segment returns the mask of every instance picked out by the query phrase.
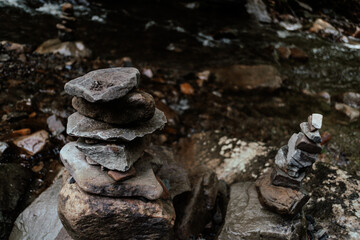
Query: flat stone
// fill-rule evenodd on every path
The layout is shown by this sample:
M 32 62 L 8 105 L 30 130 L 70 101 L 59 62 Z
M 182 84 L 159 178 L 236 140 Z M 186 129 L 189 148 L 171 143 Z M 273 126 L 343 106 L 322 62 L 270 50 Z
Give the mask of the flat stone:
M 74 41 L 76 42 L 70 41 L 63 42 L 59 39 L 57 38 L 55 39 L 51 39 L 46 41 L 39 46 L 35 51 L 36 53 L 41 54 L 60 54 L 64 56 L 79 57 L 87 57 L 91 56 L 91 50 L 86 47 L 85 46 L 82 41 Z
M 139 199 L 129 198 L 114 198 L 88 194 L 81 190 L 77 183 L 71 184 L 67 181 L 64 181 L 64 185 L 59 195 L 58 214 L 64 226 L 72 238 L 84 240 L 87 239 L 140 239 L 172 239 L 171 234 L 175 219 L 175 211 L 171 201 L 159 199 L 154 201 L 144 201 Z
M 155 102 L 152 96 L 146 92 L 140 91 L 133 91 L 119 99 L 108 102 L 103 103 L 101 102 L 91 103 L 82 98 L 74 97 L 72 101 L 72 106 L 80 113 L 85 116 L 104 122 L 122 125 L 123 124 L 135 123 L 140 123 L 146 121 L 150 119 L 154 116 L 155 108 Z
M 147 146 L 149 141 L 148 138 L 140 138 L 130 142 L 124 143 L 118 143 L 104 142 L 93 144 L 88 144 L 83 141 L 85 140 L 81 138 L 77 141 L 76 146 L 80 151 L 84 153 L 86 157 L 110 170 L 122 171 L 123 172 L 129 170 L 133 163 L 137 161 L 142 155 L 144 150 Z
M 299 170 L 300 172 L 300 169 L 292 165 L 288 165 L 287 169 L 285 170 L 287 170 L 287 174 L 292 177 L 295 178 L 299 177 L 300 175 Z
M 292 157 L 295 153 L 296 149 L 295 150 L 296 143 L 298 139 L 298 134 L 294 133 L 290 138 L 287 145 L 288 146 L 288 150 L 286 158 L 287 160 L 287 164 L 289 164 L 290 160 L 291 162 Z
M 75 142 L 70 142 L 63 147 L 60 152 L 60 157 L 64 165 L 81 189 L 86 192 L 99 195 L 114 197 L 143 197 L 152 200 L 158 199 L 161 195 L 163 191 L 161 186 L 156 179 L 150 164 L 149 162 L 142 159 L 138 160 L 134 165 L 136 172 L 136 176 L 127 180 L 121 182 L 117 182 L 108 175 L 106 171 L 102 171 L 100 167 L 96 166 L 92 166 L 87 163 L 84 153 L 77 149 Z
M 44 130 L 40 130 L 30 135 L 20 137 L 14 140 L 13 142 L 16 146 L 20 148 L 30 155 L 34 155 L 41 151 L 45 146 L 49 138 L 49 136 L 48 132 Z
M 286 187 L 294 188 L 295 189 L 299 189 L 301 186 L 301 182 L 304 178 L 305 177 L 305 173 L 304 172 L 299 175 L 299 177 L 295 178 L 294 178 L 290 176 L 279 168 L 278 166 L 274 166 L 271 176 L 271 181 L 273 185 L 281 186 Z
M 61 121 L 56 115 L 53 115 L 47 118 L 47 124 L 50 131 L 53 135 L 58 135 L 66 130 L 65 129 L 65 128 Z
M 311 141 L 301 132 L 300 131 L 298 138 L 296 142 L 295 147 L 296 148 L 309 153 L 316 154 L 321 153 L 322 149 L 320 143 L 315 143 Z
M 86 117 L 77 112 L 68 117 L 67 134 L 79 137 L 90 138 L 107 141 L 131 141 L 138 137 L 140 138 L 152 133 L 159 129 L 163 128 L 166 122 L 166 118 L 163 112 L 157 109 L 156 108 L 154 116 L 151 119 L 136 126 L 119 127 L 120 126 L 99 121 Z
M 259 240 L 263 239 L 272 240 L 296 240 L 301 239 L 301 229 L 302 225 L 300 220 L 291 220 L 285 219 L 279 215 L 270 211 L 262 206 L 259 201 L 254 182 L 240 182 L 232 185 L 230 191 L 230 199 L 227 208 L 225 222 L 219 235 L 218 240 Z
M 354 121 L 358 119 L 360 115 L 360 111 L 359 110 L 355 108 L 342 103 L 336 103 L 335 105 L 335 109 L 343 113 L 348 117 L 350 121 Z
M 18 216 L 14 224 L 9 240 L 21 240 L 25 239 L 30 240 L 36 240 L 40 239 L 47 240 L 51 240 L 55 239 L 60 231 L 63 227 L 57 213 L 58 197 L 62 184 L 62 178 L 60 177 L 54 181 L 54 183 L 37 198 Z
M 90 102 L 95 102 L 99 101 L 106 102 L 120 98 L 124 96 L 131 90 L 137 87 L 139 83 L 140 77 L 140 72 L 135 68 L 129 67 L 127 68 L 119 67 L 117 68 L 111 68 L 95 70 L 88 73 L 82 76 L 72 80 L 65 84 L 65 91 L 70 95 L 80 97 L 85 99 Z
M 92 158 L 86 157 L 85 158 L 88 164 L 96 166 L 100 166 L 100 164 L 99 164 L 91 159 Z
M 298 162 L 303 167 L 308 167 L 312 165 L 316 160 L 317 159 L 317 155 L 315 154 L 311 154 L 301 150 L 298 149 L 297 148 L 292 156 L 292 160 L 294 160 Z
M 134 167 L 132 167 L 127 171 L 126 172 L 112 171 L 113 170 L 108 171 L 108 175 L 116 181 L 118 181 L 117 182 L 126 180 L 135 176 L 136 175 L 136 171 Z
M 316 143 L 321 143 L 321 136 L 318 130 L 311 132 L 309 126 L 308 122 L 304 122 L 300 124 L 301 131 L 312 141 Z
M 284 146 L 282 146 L 278 151 L 275 157 L 275 164 L 279 167 L 283 169 L 286 169 L 287 162 L 286 158 L 288 150 L 288 146 L 286 145 Z
M 308 123 L 311 131 L 313 131 L 321 129 L 322 125 L 323 115 L 315 113 L 314 113 L 308 117 Z
M 260 177 L 256 182 L 256 188 L 258 192 L 260 202 L 266 207 L 273 211 L 283 215 L 288 215 L 292 216 L 300 212 L 302 208 L 310 198 L 308 194 L 305 190 L 301 189 L 297 190 L 296 189 L 288 188 L 280 186 L 276 186 L 271 183 L 271 172 L 267 172 Z

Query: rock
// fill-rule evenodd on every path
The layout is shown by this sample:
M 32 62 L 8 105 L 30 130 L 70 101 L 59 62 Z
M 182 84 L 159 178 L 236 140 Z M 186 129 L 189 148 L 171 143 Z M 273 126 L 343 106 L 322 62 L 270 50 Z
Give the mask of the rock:
M 304 178 L 305 177 L 305 173 L 304 172 L 298 175 L 300 176 L 296 178 L 294 178 L 290 176 L 279 168 L 278 166 L 274 166 L 271 176 L 271 181 L 273 185 L 287 187 L 298 189 L 301 187 L 301 182 Z
M 64 131 L 65 131 L 65 127 L 63 125 L 61 121 L 56 115 L 53 115 L 47 118 L 47 124 L 50 131 L 54 136 L 58 135 Z
M 291 54 L 291 52 L 289 48 L 288 47 L 280 46 L 276 48 L 277 51 L 280 58 L 285 59 L 289 59 L 289 58 Z
M 263 89 L 274 90 L 280 88 L 282 83 L 282 80 L 280 75 L 276 68 L 270 65 L 256 65 L 252 66 L 248 65 L 231 65 L 233 66 L 224 67 L 219 69 L 215 69 L 214 73 L 218 82 L 223 84 L 224 88 L 228 90 L 246 90 Z
M 153 117 L 149 120 L 136 126 L 131 126 L 121 127 L 117 125 L 110 124 L 95 120 L 84 116 L 76 112 L 68 118 L 67 130 L 67 134 L 78 137 L 89 138 L 107 141 L 131 141 L 138 137 L 140 138 L 145 136 L 154 132 L 158 129 L 162 129 L 166 122 L 166 118 L 163 112 L 157 109 L 156 109 Z
M 76 147 L 76 142 L 70 142 L 63 147 L 60 152 L 60 157 L 64 165 L 81 189 L 86 192 L 105 196 L 116 197 L 143 197 L 152 200 L 158 199 L 161 195 L 163 191 L 161 186 L 156 179 L 150 164 L 149 162 L 142 159 L 138 160 L 134 165 L 136 172 L 136 176 L 122 182 L 117 182 L 109 176 L 106 171 L 102 171 L 100 167 L 96 166 L 92 166 L 87 163 L 85 159 L 85 155 L 79 150 Z
M 321 138 L 320 134 L 318 130 L 311 132 L 309 126 L 308 122 L 304 122 L 300 124 L 301 131 L 305 134 L 307 138 L 315 143 L 321 143 Z
M 275 164 L 279 167 L 283 169 L 286 169 L 287 161 L 287 156 L 286 158 L 288 151 L 288 146 L 286 145 L 284 146 L 282 146 L 278 151 L 275 157 Z
M 219 235 L 218 240 L 258 240 L 262 239 L 291 240 L 296 240 L 301 239 L 301 227 L 302 229 L 301 221 L 296 219 L 292 220 L 285 219 L 277 214 L 269 211 L 260 204 L 254 182 L 239 182 L 231 186 L 229 203 L 227 207 L 225 222 Z
M 172 149 L 167 147 L 161 146 L 152 145 L 146 149 L 146 152 L 153 156 L 154 159 L 159 159 L 162 163 L 157 172 L 156 170 L 156 175 L 166 184 L 172 199 L 173 199 L 177 196 L 182 194 L 186 192 L 191 192 L 191 185 L 189 180 L 188 173 L 180 164 L 180 163 L 175 160 L 174 154 Z
M 41 54 L 60 54 L 64 56 L 77 57 L 90 57 L 91 55 L 91 50 L 85 47 L 85 45 L 80 41 L 70 42 L 72 41 L 63 42 L 59 41 L 61 40 L 57 38 L 55 39 L 51 39 L 46 41 L 39 46 L 35 51 L 36 53 Z
M 195 91 L 193 87 L 188 83 L 182 83 L 184 84 L 180 84 L 180 90 L 183 94 L 188 95 L 193 95 Z
M 207 173 L 201 178 L 197 182 L 194 187 L 193 193 L 191 197 L 184 210 L 184 215 L 177 221 L 179 221 L 176 227 L 176 232 L 179 239 L 189 239 L 190 235 L 196 236 L 201 233 L 205 226 L 211 219 L 211 213 L 215 205 L 217 195 L 218 187 L 218 180 L 215 173 Z
M 350 92 L 345 92 L 343 96 L 343 102 L 347 105 L 354 108 L 359 109 L 360 109 L 360 93 Z
M 4 152 L 8 149 L 9 145 L 8 144 L 4 142 L 0 142 L 0 158 L 2 156 Z
M 137 139 L 133 141 L 126 143 L 116 143 L 102 142 L 94 144 L 87 144 L 81 138 L 77 141 L 76 146 L 85 156 L 89 158 L 93 161 L 108 169 L 113 170 L 124 172 L 129 170 L 133 163 L 137 161 L 142 155 L 144 150 L 147 146 L 149 141 L 147 137 L 145 138 Z
M 0 228 L 0 239 L 7 239 L 10 233 L 13 226 L 13 222 L 19 212 L 17 212 L 17 208 L 22 198 L 26 192 L 31 178 L 31 171 L 23 167 L 18 164 L 12 163 L 5 164 L 0 164 Z
M 108 123 L 119 124 L 119 125 L 132 123 L 134 122 L 138 123 L 146 121 L 150 119 L 154 116 L 155 108 L 155 101 L 151 95 L 142 91 L 134 91 L 129 93 L 125 96 L 119 99 L 108 102 L 103 103 L 101 102 L 91 103 L 81 98 L 74 97 L 72 101 L 72 106 L 80 113 L 85 116 L 101 121 Z
M 331 102 L 331 95 L 326 91 L 320 91 L 322 92 L 318 92 L 317 95 L 318 96 L 323 99 L 324 99 L 326 103 L 330 104 Z
M 296 148 L 309 153 L 316 154 L 321 153 L 322 149 L 321 145 L 318 142 L 317 144 L 312 142 L 301 132 L 300 132 L 297 140 L 295 146 Z
M 307 54 L 304 50 L 301 49 L 296 47 L 292 47 L 291 49 L 290 47 L 291 57 L 291 58 L 297 60 L 301 61 L 305 61 L 309 58 Z
M 259 195 L 259 199 L 262 205 L 280 214 L 284 215 L 288 215 L 292 216 L 298 213 L 310 198 L 308 194 L 302 189 L 297 190 L 280 186 L 276 186 L 271 184 L 271 172 L 267 172 L 260 177 L 256 182 L 256 188 Z
M 321 19 L 316 19 L 312 26 L 309 30 L 311 32 L 317 33 L 320 32 L 320 31 L 325 33 L 326 34 L 335 35 L 339 35 L 340 33 L 337 29 L 327 22 Z
M 308 123 L 311 131 L 319 130 L 322 126 L 323 115 L 314 113 L 308 117 Z
M 13 51 L 18 54 L 23 53 L 24 53 L 26 49 L 27 50 L 25 45 L 23 44 L 16 43 L 7 41 L 1 41 L 0 43 L 2 46 L 6 51 L 11 51 L 9 52 Z
M 61 189 L 62 183 L 61 177 L 56 179 L 52 185 L 46 190 L 19 215 L 16 220 L 10 236 L 9 240 L 21 240 L 25 239 L 30 240 L 36 240 L 40 239 L 47 240 L 51 240 L 55 239 L 60 231 L 63 227 L 58 216 L 57 210 L 58 200 L 58 196 Z
M 16 146 L 20 148 L 30 155 L 34 155 L 41 151 L 45 146 L 48 141 L 49 137 L 49 133 L 44 130 L 41 130 L 27 136 L 23 136 L 16 139 L 13 142 Z
M 354 121 L 358 119 L 360 115 L 360 111 L 354 108 L 342 103 L 336 103 L 335 105 L 335 109 L 343 113 L 348 117 L 349 117 L 350 121 Z
M 306 152 L 299 149 L 297 149 L 294 152 L 293 156 L 292 154 L 292 160 L 294 160 L 300 164 L 300 169 L 305 168 L 310 166 L 316 161 L 317 155 L 315 154 L 311 154 Z M 291 166 L 291 163 L 292 161 L 289 162 Z
M 108 175 L 116 181 L 118 181 L 117 182 L 126 180 L 135 176 L 136 175 L 136 171 L 134 167 L 131 167 L 128 171 L 124 172 L 114 171 L 108 171 Z
M 254 16 L 258 22 L 269 23 L 271 23 L 271 18 L 268 12 L 267 11 L 266 6 L 263 2 L 262 0 L 247 0 L 247 2 L 245 5 L 246 8 L 248 13 Z
M 88 73 L 82 76 L 72 80 L 65 84 L 65 90 L 69 95 L 78 97 L 83 98 L 90 102 L 108 102 L 113 100 L 118 99 L 126 95 L 129 91 L 138 86 L 140 78 L 140 72 L 135 68 L 130 67 L 126 68 L 119 67 L 117 68 L 111 68 L 95 70 Z
M 72 238 L 81 240 L 94 239 L 129 239 L 133 240 L 138 239 L 172 239 L 170 237 L 175 220 L 175 212 L 170 200 L 143 201 L 139 199 L 129 198 L 112 198 L 83 193 L 77 184 L 70 184 L 66 181 L 59 195 L 59 203 L 58 208 L 59 212 L 59 216 L 64 226 Z

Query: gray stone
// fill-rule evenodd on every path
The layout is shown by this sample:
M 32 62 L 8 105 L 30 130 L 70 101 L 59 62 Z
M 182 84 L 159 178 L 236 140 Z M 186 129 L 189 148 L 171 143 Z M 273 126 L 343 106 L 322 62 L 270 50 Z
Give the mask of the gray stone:
M 138 240 L 173 239 L 171 235 L 175 220 L 175 211 L 171 201 L 159 199 L 154 201 L 144 201 L 140 199 L 130 198 L 114 198 L 88 194 L 82 191 L 77 183 L 71 184 L 64 180 L 64 185 L 59 195 L 59 202 L 58 206 L 59 216 L 64 226 L 71 237 L 78 240 L 99 239 L 106 240 L 121 239 Z
M 278 186 L 289 187 L 296 189 L 299 189 L 301 186 L 301 182 L 304 178 L 305 177 L 305 173 L 304 172 L 299 175 L 299 177 L 295 178 L 294 178 L 290 176 L 279 168 L 278 166 L 274 166 L 271 176 L 272 185 L 273 184 Z
M 101 121 L 109 123 L 118 124 L 140 123 L 148 120 L 152 118 L 154 114 L 155 110 L 155 101 L 151 95 L 142 91 L 132 91 L 123 97 L 119 99 L 104 103 L 102 102 L 91 103 L 82 98 L 74 97 L 72 101 L 72 106 L 80 113 L 85 116 Z
M 80 97 L 85 99 L 90 102 L 95 102 L 99 101 L 106 102 L 120 98 L 124 96 L 131 90 L 137 87 L 140 79 L 140 75 L 139 71 L 135 68 L 124 68 L 121 67 L 117 68 L 111 68 L 95 70 L 88 73 L 82 76 L 72 80 L 65 84 L 65 91 L 70 95 Z
M 292 160 L 294 160 L 298 162 L 302 167 L 308 167 L 312 165 L 316 160 L 317 156 L 316 154 L 311 154 L 306 152 L 299 149 L 296 149 L 293 155 L 292 156 Z
M 296 144 L 296 148 L 304 151 L 310 153 L 316 154 L 321 153 L 322 149 L 321 145 L 319 143 L 315 143 L 311 141 L 301 132 L 300 131 Z
M 315 113 L 313 113 L 313 114 L 309 116 L 308 121 L 308 123 L 311 129 L 311 131 L 313 131 L 317 129 L 317 130 L 321 129 L 322 125 L 323 115 Z
M 287 160 L 287 164 L 289 164 L 290 160 L 291 162 L 292 157 L 295 153 L 296 149 L 295 150 L 296 143 L 298 139 L 298 134 L 294 133 L 291 137 L 288 142 L 288 150 L 286 158 Z
M 64 165 L 81 189 L 86 192 L 105 196 L 118 197 L 143 197 L 152 200 L 158 199 L 163 192 L 163 188 L 156 179 L 150 164 L 149 162 L 142 159 L 138 160 L 134 165 L 136 172 L 136 176 L 134 177 L 119 183 L 114 180 L 108 175 L 106 171 L 102 171 L 100 167 L 89 165 L 86 160 L 84 153 L 77 149 L 75 142 L 70 142 L 63 147 L 60 152 L 60 157 Z
M 350 92 L 345 92 L 343 96 L 343 102 L 347 105 L 354 108 L 359 109 L 360 109 L 360 93 Z
M 247 2 L 245 5 L 248 13 L 254 16 L 258 22 L 271 23 L 271 18 L 268 12 L 267 11 L 266 6 L 262 0 L 247 0 Z
M 85 154 L 86 157 L 107 168 L 111 170 L 115 170 L 123 172 L 129 170 L 133 163 L 137 161 L 142 155 L 144 150 L 147 146 L 149 141 L 147 137 L 145 137 L 130 142 L 124 143 L 118 143 L 104 142 L 93 144 L 88 144 L 83 141 L 85 140 L 81 138 L 76 142 L 76 147 Z
M 275 157 L 275 164 L 279 167 L 284 169 L 285 167 L 286 169 L 287 162 L 286 158 L 288 150 L 288 146 L 286 145 L 284 146 L 282 146 L 278 151 Z
M 163 128 L 166 122 L 166 118 L 163 112 L 157 109 L 156 108 L 154 116 L 151 119 L 136 126 L 119 127 L 119 126 L 95 120 L 84 116 L 79 113 L 75 113 L 68 117 L 67 134 L 79 137 L 90 138 L 107 141 L 131 141 L 138 137 L 143 137 L 154 132 L 158 129 Z
M 12 240 L 21 240 L 25 239 L 30 240 L 36 240 L 40 239 L 47 240 L 51 240 L 55 239 L 60 231 L 63 227 L 57 213 L 58 197 L 62 184 L 62 180 L 59 176 L 50 187 L 46 190 L 19 215 L 16 220 L 9 239 Z
M 321 143 L 321 138 L 320 134 L 318 130 L 311 132 L 309 126 L 308 122 L 304 122 L 300 124 L 301 131 L 312 141 L 316 143 Z
M 0 158 L 4 152 L 8 149 L 9 145 L 8 144 L 4 142 L 0 142 Z
M 301 211 L 302 208 L 310 198 L 307 192 L 301 188 L 297 190 L 291 188 L 273 185 L 271 181 L 271 172 L 267 172 L 260 177 L 256 182 L 256 187 L 259 195 L 259 199 L 262 205 L 273 211 L 283 215 L 293 216 Z
M 269 240 L 300 240 L 301 224 L 300 220 L 288 220 L 281 217 L 281 216 L 266 209 L 260 204 L 254 182 L 241 182 L 232 185 L 230 191 L 230 198 L 228 206 L 224 225 L 219 235 L 218 240 L 260 240 L 264 239 Z

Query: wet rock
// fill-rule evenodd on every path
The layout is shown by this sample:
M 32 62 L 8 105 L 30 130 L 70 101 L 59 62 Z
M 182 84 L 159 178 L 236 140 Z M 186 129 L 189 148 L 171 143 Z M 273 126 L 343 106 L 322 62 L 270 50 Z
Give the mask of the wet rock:
M 84 153 L 86 157 L 110 170 L 114 170 L 123 172 L 128 171 L 135 161 L 136 162 L 142 155 L 144 150 L 147 146 L 149 141 L 146 137 L 146 139 L 142 138 L 126 143 L 116 143 L 102 142 L 93 144 L 89 144 L 85 143 L 84 139 L 79 139 L 76 144 L 76 146 L 80 151 Z
M 280 186 L 272 185 L 271 180 L 271 172 L 267 172 L 258 179 L 256 183 L 256 188 L 259 195 L 259 199 L 262 205 L 280 214 L 293 216 L 299 212 L 309 199 L 309 195 L 302 189 L 297 190 Z
M 98 102 L 96 101 L 106 102 L 120 98 L 126 95 L 129 91 L 138 86 L 140 78 L 140 72 L 135 68 L 120 68 L 113 68 L 101 69 L 92 71 L 65 84 L 65 91 L 70 95 L 78 97 L 83 98 L 90 102 Z
M 262 0 L 247 0 L 246 6 L 247 12 L 255 17 L 258 22 L 269 23 L 271 23 L 271 18 L 268 12 L 267 11 L 266 6 Z
M 358 119 L 360 115 L 360 111 L 354 108 L 342 103 L 336 103 L 335 105 L 335 109 L 343 113 L 348 117 L 349 117 L 350 121 L 354 121 Z
M 235 65 L 231 66 L 225 67 L 219 69 L 215 69 L 214 71 L 216 79 L 219 83 L 223 84 L 225 89 L 230 90 L 246 90 L 263 89 L 274 90 L 280 88 L 282 83 L 282 80 L 280 75 L 276 68 L 270 65 L 256 65 L 252 66 L 248 65 Z
M 47 119 L 47 124 L 50 131 L 54 136 L 56 136 L 60 134 L 65 131 L 65 128 L 61 121 L 56 115 L 53 115 L 48 118 Z
M 113 198 L 94 195 L 84 193 L 76 184 L 69 184 L 66 180 L 59 196 L 59 216 L 69 235 L 75 239 L 89 239 L 89 235 L 93 239 L 115 239 L 132 239 L 171 239 L 171 234 L 175 219 L 175 212 L 170 200 L 143 201 L 139 199 L 123 198 Z
M 0 158 L 2 156 L 4 152 L 8 149 L 9 145 L 8 144 L 4 142 L 0 142 Z
M 254 183 L 250 182 L 242 182 L 231 185 L 230 198 L 228 206 L 224 225 L 218 237 L 219 240 L 252 240 L 259 239 L 296 240 L 301 239 L 301 224 L 300 220 L 288 220 L 283 218 L 277 214 L 269 211 L 260 204 Z
M 60 152 L 60 157 L 64 165 L 81 189 L 86 192 L 105 196 L 118 197 L 143 197 L 152 200 L 158 199 L 161 195 L 163 191 L 161 186 L 156 179 L 149 162 L 142 159 L 138 160 L 134 165 L 136 172 L 136 176 L 122 182 L 117 182 L 98 166 L 90 166 L 85 159 L 85 155 L 81 151 L 76 148 L 76 143 L 72 142 L 63 147 Z
M 194 187 L 192 195 L 184 210 L 184 214 L 181 218 L 176 228 L 176 232 L 179 239 L 189 239 L 190 235 L 196 236 L 202 231 L 206 224 L 210 221 L 212 209 L 214 208 L 217 195 L 218 187 L 218 180 L 215 173 L 208 173 L 198 180 Z
M 304 134 L 300 132 L 297 140 L 295 146 L 296 148 L 304 151 L 309 153 L 316 154 L 321 153 L 322 149 L 321 145 L 318 143 L 311 142 Z
M 343 102 L 347 105 L 354 108 L 359 109 L 360 109 L 360 93 L 350 92 L 345 92 L 343 96 Z
M 41 151 L 45 146 L 48 141 L 49 137 L 49 133 L 44 130 L 41 130 L 27 136 L 23 136 L 16 139 L 13 142 L 16 146 L 20 148 L 30 155 L 34 155 Z
M 118 181 L 117 182 L 126 180 L 135 176 L 136 175 L 136 171 L 134 167 L 131 167 L 128 171 L 124 172 L 114 171 L 108 171 L 108 175 L 116 181 Z
M 321 138 L 320 134 L 318 130 L 311 132 L 310 129 L 308 122 L 304 122 L 300 124 L 301 131 L 312 141 L 315 143 L 321 143 Z
M 318 96 L 323 99 L 329 104 L 331 103 L 331 96 L 328 92 L 324 91 L 320 91 L 322 92 L 317 93 Z
M 21 240 L 25 239 L 30 240 L 36 240 L 40 239 L 47 240 L 51 240 L 55 239 L 58 234 L 63 227 L 58 216 L 57 210 L 58 200 L 58 196 L 61 189 L 62 183 L 61 176 L 55 180 L 55 182 L 46 190 L 19 215 L 16 220 L 9 239 L 12 240 Z
M 182 194 L 186 192 L 191 192 L 191 185 L 189 179 L 188 173 L 176 160 L 172 149 L 167 147 L 161 146 L 152 145 L 146 149 L 146 152 L 153 156 L 153 159 L 158 159 L 161 164 L 158 171 L 156 171 L 156 175 L 166 184 L 172 199 L 173 199 L 177 196 Z
M 156 108 L 154 116 L 151 119 L 136 126 L 119 127 L 120 126 L 99 121 L 86 117 L 76 112 L 68 118 L 67 130 L 67 134 L 74 136 L 86 138 L 90 138 L 107 141 L 131 141 L 138 137 L 143 137 L 154 132 L 158 129 L 162 129 L 166 122 L 166 118 L 163 112 L 157 109 Z
M 300 174 L 299 175 L 297 178 L 294 178 L 290 176 L 279 168 L 278 166 L 274 166 L 271 176 L 271 181 L 273 185 L 287 187 L 298 189 L 301 187 L 301 182 L 304 178 L 305 177 L 305 173 L 304 172 Z
M 57 38 L 55 39 L 51 39 L 46 41 L 39 46 L 35 51 L 36 53 L 41 54 L 60 54 L 64 56 L 77 57 L 90 57 L 91 55 L 91 50 L 90 50 L 80 41 L 71 42 L 69 41 L 65 42 L 61 42 L 61 40 Z
M 137 122 L 137 123 L 146 121 L 150 119 L 154 116 L 155 108 L 155 101 L 151 95 L 142 91 L 134 91 L 119 99 L 108 102 L 102 103 L 101 102 L 91 103 L 81 98 L 75 97 L 73 98 L 72 103 L 73 107 L 80 113 L 85 116 L 98 120 L 109 123 L 118 124 L 128 124 L 133 122 Z

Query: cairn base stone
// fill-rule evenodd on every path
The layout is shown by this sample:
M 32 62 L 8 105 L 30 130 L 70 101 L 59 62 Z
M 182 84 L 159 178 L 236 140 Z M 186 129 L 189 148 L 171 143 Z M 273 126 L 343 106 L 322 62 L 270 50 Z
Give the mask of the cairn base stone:
M 271 183 L 271 172 L 269 171 L 260 177 L 256 182 L 256 188 L 258 192 L 260 202 L 266 207 L 280 214 L 292 216 L 300 212 L 302 208 L 306 203 L 309 199 L 309 194 L 302 189 L 297 190 L 280 186 L 276 186 Z
M 76 97 L 72 98 L 72 106 L 80 113 L 85 116 L 104 122 L 122 125 L 127 124 L 134 122 L 139 123 L 146 121 L 152 118 L 154 114 L 155 110 L 155 102 L 153 97 L 149 94 L 142 91 L 133 91 L 119 99 L 104 103 L 102 102 L 91 103 L 82 98 Z
M 296 240 L 300 239 L 301 224 L 301 220 L 289 220 L 285 219 L 279 215 L 268 210 L 261 205 L 258 198 L 258 195 L 255 188 L 255 183 L 251 182 L 241 182 L 232 185 L 230 191 L 230 198 L 228 206 L 224 225 L 217 240 L 258 240 L 262 239 L 271 240 Z
M 73 239 L 82 240 L 94 239 L 111 240 L 122 239 L 134 240 L 171 239 L 172 229 L 174 225 L 175 217 L 175 211 L 170 200 L 143 201 L 138 199 L 122 198 L 112 198 L 88 194 L 82 191 L 76 183 L 71 184 L 67 181 L 65 181 L 59 196 L 58 213 L 61 221 L 69 234 Z

